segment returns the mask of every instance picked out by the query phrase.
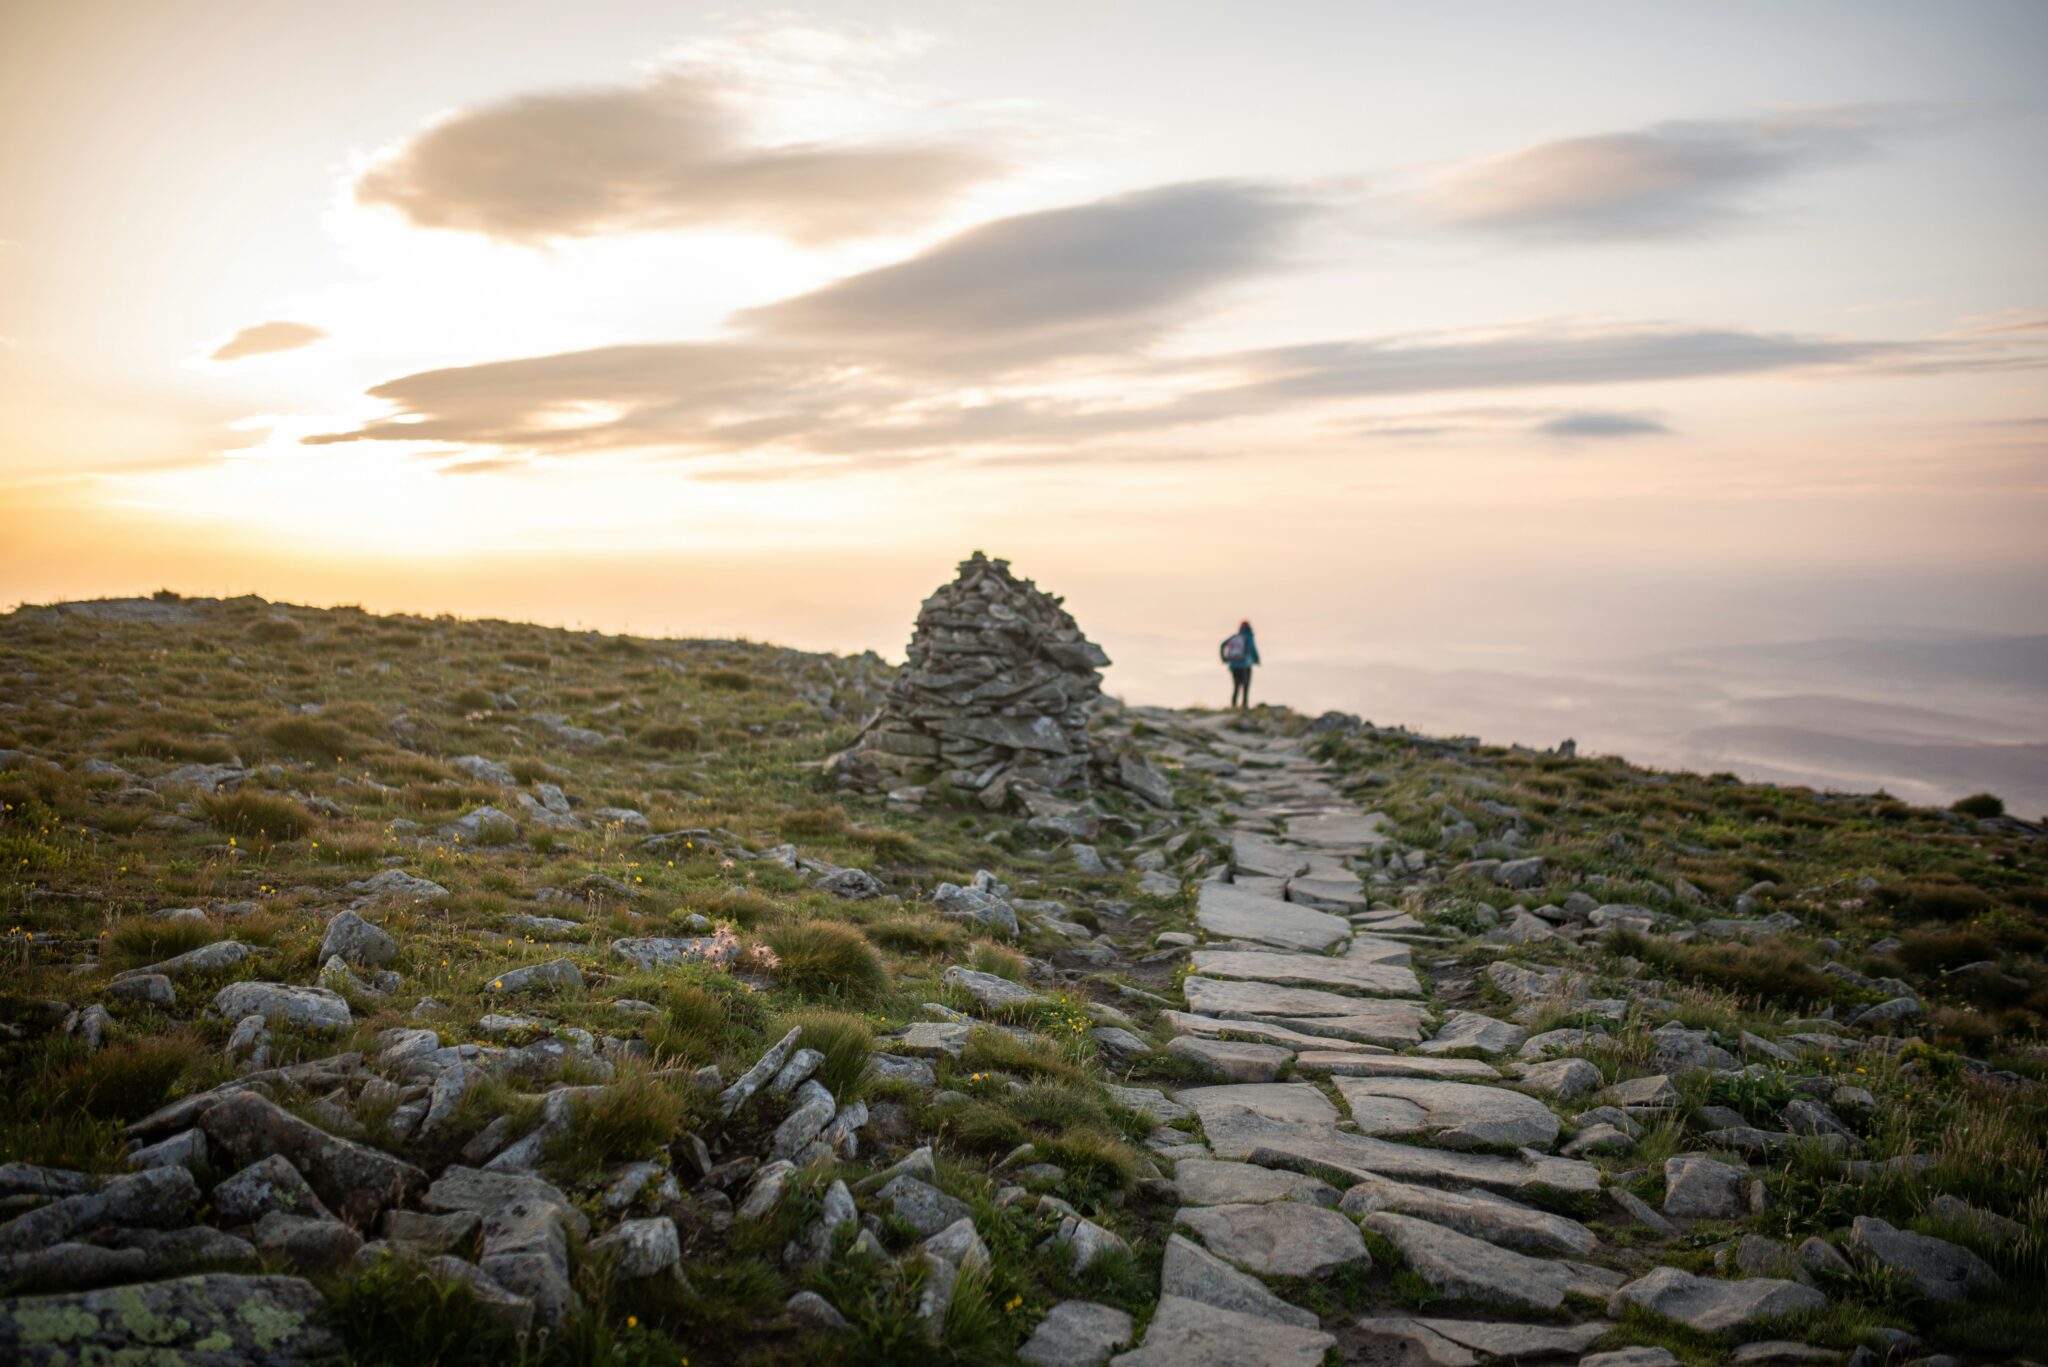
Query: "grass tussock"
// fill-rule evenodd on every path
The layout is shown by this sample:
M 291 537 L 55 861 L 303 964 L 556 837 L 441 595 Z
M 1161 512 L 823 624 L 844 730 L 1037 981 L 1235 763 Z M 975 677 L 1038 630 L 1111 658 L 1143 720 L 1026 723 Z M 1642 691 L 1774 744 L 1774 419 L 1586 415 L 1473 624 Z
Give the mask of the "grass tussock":
M 984 1027 L 972 1031 L 961 1056 L 962 1064 L 978 1072 L 1009 1073 L 1028 1078 L 1041 1078 L 1080 1082 L 1086 1077 L 1086 1069 L 1048 1040 L 1022 1038 Z
M 366 1367 L 400 1367 L 411 1364 L 432 1364 L 436 1367 L 497 1367 L 498 1363 L 524 1366 L 533 1361 L 520 1334 L 515 1336 L 500 1316 L 480 1306 L 466 1282 L 436 1278 L 412 1261 L 387 1256 L 367 1266 L 356 1265 L 320 1284 L 327 1301 L 329 1324 L 343 1342 L 348 1362 Z
M 642 747 L 661 753 L 690 753 L 702 749 L 704 741 L 702 731 L 692 723 L 676 722 L 648 726 L 636 734 L 635 739 Z
M 266 726 L 262 733 L 263 744 L 271 753 L 319 764 L 333 763 L 360 756 L 367 748 L 365 736 L 347 726 L 323 716 L 301 715 L 283 718 Z
M 292 798 L 258 793 L 237 792 L 230 794 L 216 794 L 203 797 L 199 805 L 209 824 L 223 833 L 256 840 L 282 841 L 300 839 L 315 829 L 318 819 L 310 810 Z
M 235 749 L 224 740 L 176 735 L 162 730 L 140 730 L 126 732 L 114 738 L 104 747 L 107 753 L 119 756 L 142 756 L 181 763 L 224 764 L 233 762 L 236 757 Z
M 56 1120 L 75 1113 L 97 1121 L 130 1121 L 152 1112 L 181 1092 L 205 1089 L 224 1068 L 217 1053 L 190 1031 L 179 1029 L 114 1042 L 91 1054 L 82 1054 L 53 1070 L 31 1108 Z
M 792 1014 L 778 1025 L 777 1029 L 800 1028 L 799 1047 L 817 1050 L 825 1056 L 819 1070 L 820 1081 L 843 1103 L 861 1094 L 868 1072 L 869 1058 L 875 1047 L 875 1038 L 871 1027 L 859 1016 L 845 1012 L 812 1010 Z
M 1611 937 L 1610 946 L 1615 952 L 1640 958 L 1662 974 L 1760 1000 L 1801 1006 L 1831 999 L 1839 985 L 1813 965 L 1811 950 L 1780 938 L 1751 943 L 1739 942 L 1673 944 L 1669 940 L 1623 932 Z
M 948 952 L 966 939 L 966 932 L 956 924 L 928 914 L 908 914 L 881 919 L 865 927 L 873 943 L 895 952 L 926 955 Z
M 842 835 L 851 829 L 852 823 L 843 807 L 833 805 L 799 809 L 784 814 L 778 824 L 779 832 L 788 839 L 796 839 Z
M 653 1158 L 677 1137 L 690 1110 L 684 1092 L 638 1067 L 622 1067 L 615 1080 L 591 1097 L 572 1102 L 570 1128 L 547 1144 L 547 1165 L 570 1183 L 595 1181 L 609 1163 Z
M 890 978 L 883 959 L 858 929 L 844 923 L 818 920 L 787 923 L 768 930 L 765 939 L 779 960 L 775 971 L 778 982 L 807 996 L 862 1003 L 887 994 Z
M 305 631 L 299 624 L 288 619 L 276 618 L 265 618 L 249 626 L 245 633 L 249 639 L 258 643 L 275 645 L 296 643 L 305 640 Z
M 180 918 L 170 919 L 150 916 L 124 918 L 110 929 L 102 943 L 102 958 L 111 968 L 124 969 L 157 963 L 222 939 L 220 931 L 209 921 Z
M 1013 982 L 1024 982 L 1027 970 L 1027 961 L 1020 953 L 990 941 L 981 941 L 976 944 L 968 958 L 966 966 L 975 971 L 995 975 Z

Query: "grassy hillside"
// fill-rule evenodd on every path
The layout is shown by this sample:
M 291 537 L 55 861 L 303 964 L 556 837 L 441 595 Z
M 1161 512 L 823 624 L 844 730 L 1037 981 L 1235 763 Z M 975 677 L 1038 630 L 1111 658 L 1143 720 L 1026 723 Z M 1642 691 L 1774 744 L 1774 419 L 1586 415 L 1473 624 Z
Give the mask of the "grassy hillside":
M 7 928 L 0 1160 L 106 1174 L 124 1169 L 128 1124 L 247 1072 L 249 1044 L 211 1004 L 229 982 L 324 983 L 350 1004 L 345 1030 L 269 1029 L 263 1068 L 359 1052 L 367 1070 L 322 1090 L 274 1091 L 287 1110 L 438 1172 L 490 1136 L 544 1132 L 538 1171 L 606 1227 L 622 1210 L 604 1200 L 629 1163 L 653 1159 L 679 1186 L 626 1193 L 626 1208 L 674 1220 L 684 1276 L 630 1281 L 590 1242 L 572 1253 L 580 1310 L 556 1330 L 516 1332 L 461 1286 L 387 1262 L 319 1271 L 336 1329 L 355 1361 L 1004 1362 L 1054 1304 L 1077 1297 L 1149 1316 L 1176 1207 L 1166 1132 L 1123 1087 L 1172 1089 L 1208 1076 L 1186 1052 L 1114 1048 L 1105 1027 L 1159 1046 L 1195 939 L 1195 881 L 1228 860 L 1229 738 L 1296 737 L 1359 805 L 1385 813 L 1402 862 L 1373 884 L 1374 902 L 1417 918 L 1416 963 L 1432 1012 L 1505 1001 L 1480 971 L 1496 962 L 1573 967 L 1588 998 L 1644 999 L 1588 1055 L 1612 1083 L 1657 1060 L 1651 1026 L 1672 1018 L 1725 1039 L 1842 1035 L 1856 1051 L 1801 1065 L 1871 1093 L 1860 1157 L 1929 1156 L 1864 1179 L 1804 1146 L 1771 1159 L 1769 1208 L 1657 1255 L 1695 1269 L 1743 1231 L 1795 1243 L 1871 1213 L 1975 1247 L 2012 1284 L 2048 1277 L 2048 892 L 2040 830 L 1977 805 L 1967 814 L 1334 725 L 1263 708 L 1239 721 L 1105 706 L 1094 730 L 1152 751 L 1178 791 L 1172 813 L 1116 791 L 1097 795 L 1105 872 L 1083 873 L 1066 834 L 936 785 L 909 800 L 844 796 L 819 773 L 887 687 L 887 665 L 734 641 L 653 640 L 486 622 L 161 597 L 156 603 L 23 609 L 0 621 L 0 915 Z M 716 1094 L 794 1027 L 838 1105 L 866 1103 L 857 1151 L 804 1167 L 768 1216 L 736 1219 L 752 1169 L 791 1103 L 765 1095 L 726 1117 Z M 1862 1271 L 1804 1331 L 1843 1350 L 1894 1324 L 1961 1352 L 2015 1353 L 2046 1325 L 2024 1300 L 1962 1314 Z M 928 1143 L 937 1186 L 963 1202 L 992 1257 L 961 1274 L 928 1347 L 917 1231 L 859 1184 Z M 552 1072 L 480 1081 L 429 1139 L 410 1131 L 424 1090 L 376 1061 L 402 1029 L 503 1049 L 560 1041 Z M 1671 1119 L 1601 1166 L 1610 1182 L 1654 1199 L 1698 1107 L 1765 1118 L 1796 1093 L 1787 1077 L 1694 1075 Z M 791 1259 L 838 1178 L 859 1194 L 885 1258 Z M 1327 1318 L 1432 1299 L 1382 1246 L 1373 1274 L 1293 1291 Z M 980 870 L 1006 885 L 1026 924 L 1016 941 L 935 905 L 940 884 L 971 885 Z M 974 1025 L 957 1052 L 931 1051 L 936 1086 L 874 1070 L 872 1053 L 916 1054 L 899 1032 L 953 1014 Z M 330 918 L 354 905 L 397 944 L 385 965 L 322 965 Z M 1058 1241 L 1062 1213 L 1005 1189 L 1048 1193 L 1126 1242 L 1078 1271 Z M 231 940 L 249 954 L 166 974 L 173 1000 L 114 977 Z M 643 968 L 611 946 L 648 937 L 717 940 L 700 961 Z M 1627 1319 L 1609 1342 L 1666 1342 L 1694 1361 L 1720 1361 L 1728 1345 Z M 957 965 L 1032 988 L 994 1007 L 942 974 Z M 853 1325 L 821 1333 L 787 1303 L 815 1290 Z M 440 889 L 385 897 L 353 887 L 393 868 Z M 835 868 L 873 874 L 881 895 L 851 898 L 818 885 Z M 1527 888 L 1503 888 L 1495 861 L 1537 855 L 1544 868 Z M 1567 1000 L 1546 1003 L 1531 1032 L 1591 1022 Z M 1933 1197 L 1953 1196 L 2018 1226 L 1960 1223 Z M 1592 935 L 1585 907 L 1645 912 Z M 97 1048 L 74 1013 L 94 1002 L 109 1014 Z M 568 961 L 574 971 L 525 986 L 519 970 Z M 1641 1236 L 1614 1235 L 1624 1265 Z

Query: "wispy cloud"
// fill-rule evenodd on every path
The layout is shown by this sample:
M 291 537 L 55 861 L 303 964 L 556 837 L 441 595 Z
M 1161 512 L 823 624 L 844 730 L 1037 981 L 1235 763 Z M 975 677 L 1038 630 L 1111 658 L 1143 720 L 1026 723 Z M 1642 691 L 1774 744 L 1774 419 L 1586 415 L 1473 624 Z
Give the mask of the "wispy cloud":
M 221 343 L 206 358 L 215 362 L 227 362 L 250 357 L 299 349 L 315 343 L 328 335 L 323 329 L 307 324 L 279 319 L 243 328 Z
M 1568 442 L 1588 440 L 1606 441 L 1670 435 L 1672 429 L 1662 421 L 1644 414 L 1600 411 L 1573 411 L 1537 424 L 1530 430 L 1535 434 Z
M 1813 109 L 1745 120 L 1665 122 L 1634 130 L 1548 141 L 1451 168 L 1422 193 L 1422 203 L 1438 222 L 1454 227 L 1532 239 L 1617 239 L 1683 236 L 1719 228 L 1750 213 L 1758 189 L 1794 174 L 1847 163 L 1879 151 L 1890 136 L 1929 119 L 1928 112 L 1889 106 L 1853 106 Z
M 417 226 L 469 232 L 526 245 L 605 234 L 700 228 L 755 230 L 810 244 L 889 233 L 924 225 L 968 187 L 999 172 L 1003 159 L 989 146 L 956 139 L 767 142 L 758 137 L 748 107 L 748 86 L 760 75 L 724 54 L 732 69 L 701 60 L 622 85 L 528 93 L 447 113 L 379 157 L 362 172 L 353 189 L 358 203 L 392 207 Z

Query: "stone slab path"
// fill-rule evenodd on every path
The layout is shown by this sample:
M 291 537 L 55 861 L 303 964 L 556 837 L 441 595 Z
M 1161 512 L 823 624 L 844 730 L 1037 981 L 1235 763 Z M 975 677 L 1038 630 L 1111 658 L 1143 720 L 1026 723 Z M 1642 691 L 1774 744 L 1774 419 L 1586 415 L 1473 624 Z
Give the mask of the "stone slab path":
M 1604 1303 L 1628 1278 L 1593 1261 L 1602 1244 L 1592 1227 L 1537 1203 L 1597 1197 L 1601 1178 L 1593 1164 L 1547 1152 L 1560 1137 L 1559 1116 L 1487 1059 L 1512 1058 L 1528 1034 L 1520 1024 L 1469 1009 L 1437 1021 L 1411 959 L 1427 928 L 1401 908 L 1373 904 L 1373 889 L 1389 881 L 1382 862 L 1405 854 L 1385 815 L 1358 810 L 1293 740 L 1227 731 L 1215 723 L 1216 745 L 1232 767 L 1228 868 L 1199 884 L 1195 921 L 1209 942 L 1191 952 L 1180 990 L 1186 1009 L 1161 1013 L 1191 1057 L 1212 1061 L 1223 1081 L 1173 1092 L 1197 1121 L 1203 1143 L 1182 1145 L 1175 1178 L 1182 1204 L 1163 1276 L 1161 1307 L 1140 1344 L 1113 1363 L 1309 1363 L 1340 1341 L 1347 1361 L 1412 1361 L 1460 1367 L 1495 1358 L 1573 1358 L 1612 1326 L 1606 1319 L 1536 1325 L 1496 1318 Z M 1404 1265 L 1465 1316 L 1365 1316 L 1333 1337 L 1257 1278 L 1323 1275 L 1364 1255 L 1351 1239 L 1363 1229 L 1399 1250 Z

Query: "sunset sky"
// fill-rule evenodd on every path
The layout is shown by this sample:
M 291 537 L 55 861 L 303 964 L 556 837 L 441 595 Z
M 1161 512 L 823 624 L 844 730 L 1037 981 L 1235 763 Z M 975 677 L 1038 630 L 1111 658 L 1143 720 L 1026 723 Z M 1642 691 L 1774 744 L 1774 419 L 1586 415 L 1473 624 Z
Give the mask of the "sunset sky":
M 979 547 L 1055 589 L 1118 661 L 1111 690 L 1176 704 L 1209 681 L 1214 639 L 1250 615 L 1284 694 L 1288 660 L 1521 669 L 1613 652 L 1915 630 L 2048 631 L 2048 4 L 2012 3 L 1083 3 L 928 0 L 755 11 L 688 4 L 23 0 L 0 7 L 0 604 L 173 589 L 900 653 L 918 600 Z

